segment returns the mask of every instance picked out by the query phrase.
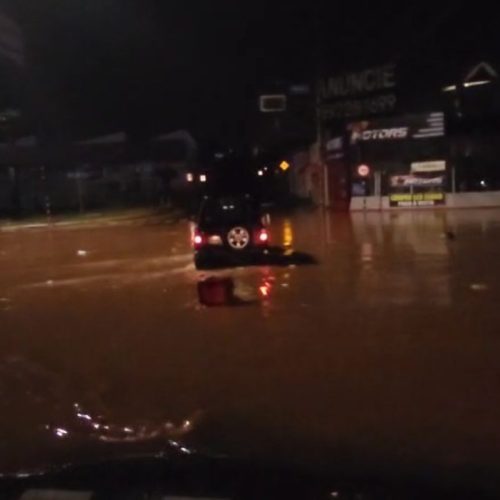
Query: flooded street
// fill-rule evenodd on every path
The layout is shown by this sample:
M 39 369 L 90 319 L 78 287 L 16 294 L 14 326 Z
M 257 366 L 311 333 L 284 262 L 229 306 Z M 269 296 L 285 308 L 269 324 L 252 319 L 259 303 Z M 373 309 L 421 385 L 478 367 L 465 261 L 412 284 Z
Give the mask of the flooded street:
M 0 463 L 2 470 L 19 470 L 82 456 L 100 456 L 124 446 L 169 440 L 180 446 L 248 457 L 283 458 L 295 462 L 374 466 L 417 463 L 427 467 L 499 467 L 500 449 L 500 267 L 493 265 L 500 257 L 500 210 L 478 210 L 349 215 L 315 212 L 273 217 L 272 243 L 312 254 L 319 265 L 243 268 L 213 272 L 195 270 L 189 243 L 189 224 L 39 229 L 0 231 Z M 198 303 L 197 282 L 210 276 L 232 277 L 240 303 L 238 307 L 207 308 Z

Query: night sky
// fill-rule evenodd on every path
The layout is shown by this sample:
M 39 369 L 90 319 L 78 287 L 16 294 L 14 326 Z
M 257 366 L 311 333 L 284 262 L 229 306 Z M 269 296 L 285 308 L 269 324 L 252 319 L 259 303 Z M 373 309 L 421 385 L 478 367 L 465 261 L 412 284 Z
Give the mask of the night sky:
M 456 1 L 431 5 L 402 2 L 395 8 L 381 2 L 273 2 L 237 0 L 1 0 L 0 7 L 19 23 L 25 33 L 27 52 L 27 93 L 37 101 L 53 126 L 76 136 L 126 130 L 137 136 L 187 127 L 197 136 L 230 137 L 244 132 L 246 117 L 254 105 L 256 94 L 276 82 L 313 82 L 319 59 L 324 70 L 336 71 L 394 60 L 424 57 L 440 65 L 444 60 L 454 70 L 469 60 L 493 58 L 499 52 L 496 20 L 484 10 L 467 8 L 464 2 Z

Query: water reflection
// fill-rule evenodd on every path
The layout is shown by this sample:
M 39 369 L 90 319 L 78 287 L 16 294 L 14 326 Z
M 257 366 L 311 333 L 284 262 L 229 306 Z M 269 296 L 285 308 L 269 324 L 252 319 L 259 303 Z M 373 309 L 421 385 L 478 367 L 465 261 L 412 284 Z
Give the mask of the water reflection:
M 288 250 L 293 248 L 294 239 L 294 235 L 292 222 L 291 219 L 287 218 L 284 220 L 283 227 L 283 247 Z
M 274 284 L 275 279 L 270 268 L 264 268 L 262 276 L 259 283 L 256 288 L 249 287 L 242 283 L 236 284 L 232 277 L 220 277 L 214 276 L 207 278 L 202 278 L 197 284 L 198 299 L 201 305 L 207 307 L 236 306 L 246 306 L 259 304 L 261 298 L 264 302 L 270 299 Z
M 373 256 L 374 252 L 373 248 L 373 244 L 369 242 L 366 242 L 362 244 L 361 249 L 361 259 L 363 263 L 371 263 L 373 260 Z
M 270 294 L 271 290 L 271 285 L 268 283 L 263 284 L 265 285 L 260 286 L 259 290 L 262 297 L 264 298 L 268 298 Z
M 81 403 L 74 403 L 70 417 L 65 418 L 65 427 L 58 425 L 48 424 L 44 427 L 49 433 L 57 438 L 77 437 L 106 443 L 121 444 L 142 443 L 163 440 L 170 443 L 176 443 L 176 447 L 184 446 L 175 441 L 186 437 L 195 427 L 194 422 L 198 421 L 199 414 L 192 415 L 189 419 L 177 424 L 170 421 L 130 423 L 122 424 L 114 422 L 109 418 L 83 410 Z
M 0 417 L 1 431 L 0 437 L 5 445 L 9 440 L 9 431 L 14 435 L 22 434 L 22 438 L 31 440 L 33 452 L 42 444 L 65 442 L 74 445 L 85 445 L 90 443 L 117 444 L 149 444 L 161 446 L 168 445 L 172 440 L 178 443 L 179 451 L 184 454 L 192 452 L 184 442 L 197 428 L 202 417 L 202 411 L 195 411 L 179 421 L 159 418 L 152 418 L 147 414 L 140 418 L 115 417 L 110 407 L 94 387 L 89 393 L 74 389 L 65 376 L 51 371 L 39 364 L 22 357 L 12 356 L 0 360 L 0 400 L 3 411 Z M 9 469 L 11 458 L 7 452 L 0 459 L 1 468 Z M 81 396 L 86 402 L 69 403 L 76 396 Z M 46 453 L 56 450 L 51 447 L 45 449 Z M 43 454 L 36 459 L 50 458 Z M 65 446 L 59 450 L 71 450 Z M 17 450 L 9 450 L 15 454 Z
M 208 307 L 212 307 L 232 305 L 237 305 L 238 299 L 234 293 L 234 288 L 235 288 L 233 279 L 228 277 L 210 277 L 199 281 L 197 285 L 198 298 L 201 305 Z
M 294 251 L 290 248 L 276 247 L 270 247 L 264 250 L 250 251 L 238 253 L 219 249 L 215 250 L 209 249 L 198 255 L 196 266 L 198 270 L 207 270 L 256 266 L 271 266 L 284 267 L 302 265 L 310 265 L 318 263 L 315 257 L 309 253 Z
M 409 212 L 389 214 L 352 214 L 354 237 L 359 250 L 359 259 L 362 265 L 355 265 L 355 273 L 353 281 L 358 299 L 367 304 L 391 303 L 397 305 L 409 305 L 418 301 L 431 302 L 445 307 L 451 303 L 450 266 L 450 242 L 442 236 L 449 230 L 445 212 Z

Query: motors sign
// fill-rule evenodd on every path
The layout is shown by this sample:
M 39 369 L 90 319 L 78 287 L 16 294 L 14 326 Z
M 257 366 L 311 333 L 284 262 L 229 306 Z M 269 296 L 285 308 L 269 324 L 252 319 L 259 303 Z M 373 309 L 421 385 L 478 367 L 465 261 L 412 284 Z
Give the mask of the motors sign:
M 351 132 L 351 143 L 354 144 L 359 142 L 382 141 L 413 139 L 419 140 L 443 137 L 445 134 L 445 125 L 444 114 L 440 112 L 431 113 L 401 116 L 385 119 L 376 119 L 353 123 L 349 125 Z
M 389 140 L 402 139 L 406 139 L 409 134 L 409 127 L 398 127 L 396 128 L 389 128 L 366 130 L 359 132 L 355 131 L 352 135 L 352 142 L 363 141 Z
M 322 79 L 319 85 L 320 111 L 324 119 L 337 119 L 376 115 L 393 111 L 396 107 L 397 99 L 395 94 L 396 84 L 396 67 L 393 63 L 367 69 L 360 71 Z

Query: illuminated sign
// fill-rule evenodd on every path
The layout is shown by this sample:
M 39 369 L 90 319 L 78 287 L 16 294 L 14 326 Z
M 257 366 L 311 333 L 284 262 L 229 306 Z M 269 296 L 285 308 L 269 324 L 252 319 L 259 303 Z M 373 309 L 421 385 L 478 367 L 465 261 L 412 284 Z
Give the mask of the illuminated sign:
M 370 130 L 366 130 L 362 132 L 354 132 L 352 136 L 352 142 L 361 141 L 390 140 L 393 139 L 407 139 L 410 130 L 406 127 L 397 127 L 399 128 L 376 129 Z
M 374 119 L 350 124 L 351 134 L 351 143 L 362 142 L 413 139 L 428 139 L 441 137 L 445 135 L 445 122 L 444 113 L 440 112 L 435 113 L 408 115 L 391 118 L 381 119 Z
M 420 207 L 440 205 L 444 205 L 446 202 L 446 195 L 441 192 L 430 192 L 428 193 L 421 193 L 413 194 L 409 193 L 393 194 L 389 197 L 391 207 Z
M 444 177 L 442 176 L 429 178 L 425 177 L 418 177 L 411 175 L 400 175 L 396 176 L 391 176 L 390 181 L 392 187 L 407 187 L 416 186 L 420 187 L 431 186 L 440 186 L 440 187 L 444 185 Z
M 440 172 L 446 171 L 446 161 L 429 161 L 425 162 L 415 162 L 411 164 L 411 171 L 414 173 Z

